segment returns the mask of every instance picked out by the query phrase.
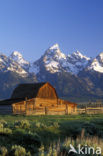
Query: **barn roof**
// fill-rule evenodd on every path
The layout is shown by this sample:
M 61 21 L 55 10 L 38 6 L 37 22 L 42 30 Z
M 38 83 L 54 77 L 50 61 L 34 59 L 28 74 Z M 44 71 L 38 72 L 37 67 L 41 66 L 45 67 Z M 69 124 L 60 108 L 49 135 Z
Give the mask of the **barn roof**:
M 11 98 L 15 99 L 13 98 L 26 98 L 24 97 L 31 98 L 35 98 L 36 97 L 38 92 L 41 87 L 47 83 L 50 85 L 48 82 L 43 82 L 41 83 L 31 83 L 21 84 L 19 85 L 15 88 L 11 97 Z M 55 92 L 56 94 L 56 91 Z

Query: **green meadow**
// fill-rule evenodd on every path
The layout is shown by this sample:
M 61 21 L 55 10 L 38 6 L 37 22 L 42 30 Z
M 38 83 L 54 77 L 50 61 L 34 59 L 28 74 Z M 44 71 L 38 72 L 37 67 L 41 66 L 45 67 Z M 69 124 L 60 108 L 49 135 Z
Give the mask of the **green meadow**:
M 68 153 L 70 146 L 68 145 L 72 144 L 76 149 L 79 142 L 83 146 L 88 145 L 88 147 L 92 145 L 95 149 L 98 145 L 103 151 L 103 140 L 102 142 L 103 134 L 103 114 L 98 114 L 100 115 L 72 115 L 58 116 L 32 116 L 10 115 L 0 115 L 0 156 L 33 156 L 64 156 L 73 155 L 72 153 Z

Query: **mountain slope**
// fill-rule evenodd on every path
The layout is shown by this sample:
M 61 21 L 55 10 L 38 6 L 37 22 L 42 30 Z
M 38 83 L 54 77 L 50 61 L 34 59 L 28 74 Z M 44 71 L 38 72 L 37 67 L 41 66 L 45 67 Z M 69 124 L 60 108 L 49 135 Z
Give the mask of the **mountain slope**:
M 72 68 L 71 72 L 75 74 L 77 74 L 81 71 L 87 66 L 91 59 L 90 58 L 83 55 L 78 51 L 75 52 L 70 55 L 68 55 L 68 66 L 71 66 L 71 64 L 73 68 Z
M 9 71 L 7 72 L 0 72 L 0 99 L 5 99 L 10 98 L 11 95 L 13 90 L 18 84 L 23 83 L 31 83 L 35 82 L 33 83 L 37 82 L 36 77 L 34 79 L 34 76 L 32 77 L 33 76 L 29 77 L 23 77 L 16 73 L 16 72 Z

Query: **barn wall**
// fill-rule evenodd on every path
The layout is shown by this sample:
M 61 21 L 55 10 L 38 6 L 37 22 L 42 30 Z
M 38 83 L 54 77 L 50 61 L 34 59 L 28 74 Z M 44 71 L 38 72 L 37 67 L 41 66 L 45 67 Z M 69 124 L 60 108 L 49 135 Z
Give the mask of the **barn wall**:
M 66 113 L 65 106 L 60 108 L 57 106 L 58 107 L 55 106 L 53 107 L 36 107 L 34 110 L 30 109 L 32 110 L 28 109 L 27 108 L 26 114 L 29 115 L 65 115 L 66 114 L 65 111 Z
M 45 107 L 46 106 L 53 106 L 51 107 L 56 106 L 57 106 L 58 102 L 58 100 L 56 99 L 48 99 L 40 98 L 36 98 L 35 101 L 35 106 L 41 107 L 41 106 Z
M 47 98 L 52 99 L 57 99 L 57 95 L 55 89 L 49 84 L 47 83 L 39 89 L 37 96 L 37 98 L 46 98 L 49 99 Z
M 34 98 L 32 99 L 28 99 L 30 100 L 23 101 L 13 104 L 13 113 L 15 114 L 19 114 L 34 115 L 46 115 L 44 114 L 51 115 L 58 115 L 71 114 L 75 114 L 76 112 L 76 105 L 65 103 L 67 104 L 63 104 L 64 100 L 52 99 L 35 98 Z
M 68 105 L 68 114 L 76 114 L 77 112 L 77 106 L 75 105 Z
M 50 115 L 65 115 L 66 113 L 66 106 L 64 105 L 57 105 L 59 106 L 51 107 L 47 107 L 47 114 Z
M 25 114 L 26 112 L 26 103 L 27 102 L 23 101 L 21 102 L 20 102 L 12 104 L 13 112 L 13 114 Z
M 26 111 L 26 115 L 45 115 L 46 113 L 45 112 L 45 108 L 35 108 L 34 110 L 30 110 L 30 109 Z

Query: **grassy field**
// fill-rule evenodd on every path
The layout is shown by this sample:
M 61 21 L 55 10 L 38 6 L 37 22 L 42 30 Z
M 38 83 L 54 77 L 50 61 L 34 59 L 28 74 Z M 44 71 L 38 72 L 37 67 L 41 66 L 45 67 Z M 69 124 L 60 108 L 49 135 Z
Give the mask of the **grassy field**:
M 103 151 L 103 145 L 102 141 L 103 135 L 103 114 L 98 114 L 100 115 L 76 115 L 54 116 L 24 116 L 16 115 L 18 116 L 8 115 L 0 115 L 0 155 L 7 156 L 27 156 L 25 155 L 31 156 L 29 155 L 53 156 L 62 155 L 60 156 L 71 155 L 73 154 L 68 154 L 70 142 L 71 143 L 75 146 L 76 149 L 77 143 L 81 143 L 84 147 L 86 143 L 86 145 L 90 146 L 92 144 L 96 149 L 96 146 L 100 146 Z
M 76 120 L 85 121 L 89 120 L 87 121 L 91 120 L 92 121 L 96 119 L 96 120 L 101 119 L 99 120 L 103 119 L 103 114 L 90 115 L 82 114 L 84 115 L 80 114 L 82 115 L 49 115 L 43 116 L 45 115 L 39 116 L 32 116 L 16 115 L 0 115 L 0 120 L 4 119 L 5 120 L 10 123 L 14 122 L 16 120 L 20 120 L 24 119 L 23 120 L 25 119 L 32 122 L 33 120 L 33 122 L 37 121 L 45 123 L 46 121 L 46 123 L 52 121 L 57 121 L 61 122 L 66 121 Z

